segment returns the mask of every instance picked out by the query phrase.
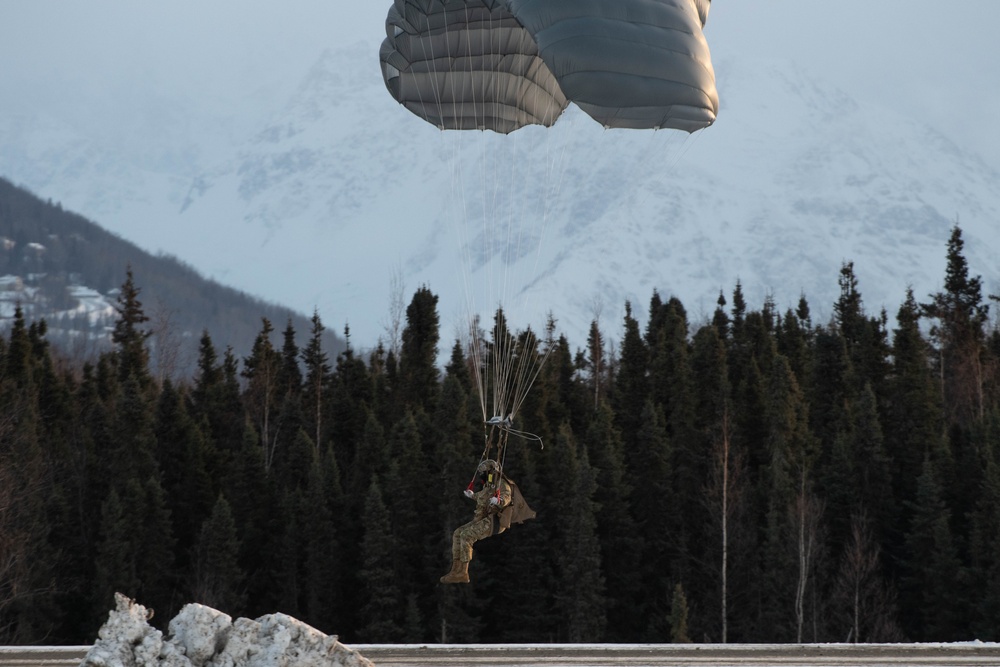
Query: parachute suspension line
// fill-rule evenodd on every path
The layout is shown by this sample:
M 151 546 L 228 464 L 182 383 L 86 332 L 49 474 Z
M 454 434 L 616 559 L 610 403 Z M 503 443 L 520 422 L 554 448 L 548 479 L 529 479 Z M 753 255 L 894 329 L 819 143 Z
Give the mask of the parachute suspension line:
M 459 113 L 458 104 L 458 95 L 456 89 L 455 77 L 452 76 L 448 77 L 451 87 L 451 93 L 452 117 L 457 118 Z M 446 8 L 442 4 L 443 8 L 445 21 L 445 31 L 446 43 L 448 46 L 448 54 L 449 62 L 453 62 L 450 43 L 451 38 L 448 31 L 449 22 Z M 462 31 L 460 28 L 457 33 L 458 47 L 461 47 Z M 443 109 L 441 109 L 442 123 L 443 126 Z M 466 18 L 468 15 L 468 10 L 466 6 Z M 468 26 L 468 21 L 464 24 Z
M 468 331 L 470 342 L 466 349 L 470 352 L 472 370 L 477 386 L 482 386 L 484 361 L 479 336 L 478 318 L 473 315 L 476 311 L 472 274 L 474 261 L 481 258 L 473 255 L 473 236 L 470 232 L 472 219 L 466 187 L 468 140 L 465 131 L 460 130 L 452 133 L 452 175 L 451 179 L 452 189 L 460 194 L 461 211 L 453 211 L 452 223 L 458 232 L 457 236 L 465 298 L 465 312 L 469 314 Z M 465 55 L 469 62 L 474 62 L 473 50 L 474 42 L 479 39 L 480 53 L 486 53 L 482 43 L 487 37 L 480 24 L 478 35 L 473 32 L 469 6 L 466 2 L 463 10 L 465 18 L 465 34 L 459 33 L 458 40 L 464 39 Z M 474 82 L 471 88 L 472 97 L 471 108 L 462 113 L 471 113 L 476 126 L 485 125 L 485 105 L 477 99 L 478 89 Z M 483 421 L 487 419 L 487 405 L 480 391 L 480 404 Z M 458 95 L 454 94 L 454 115 L 458 116 Z M 485 207 L 481 212 L 486 230 Z
M 456 225 L 462 230 L 461 239 L 463 259 L 462 263 L 465 280 L 466 307 L 470 340 L 469 347 L 474 377 L 478 391 L 483 422 L 488 418 L 487 396 L 484 390 L 486 379 L 483 374 L 488 372 L 489 359 L 483 352 L 483 343 L 480 338 L 479 322 L 476 305 L 475 292 L 472 283 L 473 262 L 479 263 L 485 261 L 488 269 L 493 257 L 491 222 L 488 210 L 487 155 L 487 139 L 485 130 L 487 107 L 487 101 L 483 100 L 482 105 L 476 98 L 478 88 L 474 81 L 471 87 L 472 99 L 472 111 L 479 134 L 479 145 L 481 208 L 479 212 L 481 217 L 480 241 L 476 244 L 482 250 L 474 255 L 472 246 L 474 238 L 471 233 L 471 220 L 467 205 Z M 486 19 L 489 30 L 484 32 L 480 26 L 478 43 L 481 63 L 492 62 L 492 9 Z M 456 148 L 454 181 L 464 183 L 464 175 Z M 472 46 L 473 38 L 470 32 L 467 42 L 467 56 L 472 63 Z M 492 294 L 493 271 L 487 269 L 488 293 Z M 465 6 L 466 25 L 470 25 L 470 11 L 467 2 Z M 460 135 L 456 140 L 456 146 L 462 140 Z
M 533 126 L 519 131 L 517 139 L 504 145 L 514 154 L 509 163 L 509 188 L 503 213 L 506 217 L 506 242 L 503 256 L 502 303 L 508 306 L 515 305 L 514 310 L 504 307 L 504 319 L 494 323 L 492 335 L 494 348 L 487 358 L 492 365 L 487 380 L 491 379 L 492 410 L 487 410 L 487 415 L 507 422 L 506 433 L 541 441 L 536 436 L 512 429 L 509 422 L 519 411 L 553 348 L 551 344 L 539 351 L 539 338 L 529 329 L 517 337 L 506 327 L 510 313 L 522 310 L 512 302 L 516 292 L 513 283 L 515 261 L 533 255 L 529 275 L 536 276 L 541 262 L 543 242 L 556 195 L 561 191 L 566 170 L 567 144 L 554 158 L 553 142 L 559 131 L 547 130 L 540 136 L 544 139 L 540 144 L 533 141 L 539 137 L 521 135 L 538 134 Z M 540 96 L 542 89 L 537 85 L 518 88 L 518 109 L 525 109 L 526 95 Z M 530 170 L 518 169 L 519 165 L 540 163 L 544 169 L 541 182 L 527 182 L 531 177 Z M 531 294 L 524 284 L 520 289 L 517 300 L 522 307 L 527 306 Z M 521 31 L 518 53 L 526 52 L 527 31 Z M 517 193 L 530 191 L 529 186 L 539 189 L 533 197 L 517 197 Z M 541 161 L 527 153 L 540 148 L 545 157 Z M 528 207 L 531 201 L 540 202 L 540 213 Z M 526 252 L 529 240 L 535 242 L 534 253 Z M 533 119 L 550 125 L 554 118 Z M 520 145 L 521 138 L 528 142 L 527 147 Z M 525 182 L 518 182 L 519 175 Z
M 509 419 L 492 418 L 484 423 L 484 448 L 481 454 L 478 466 L 491 457 L 498 463 L 501 475 L 505 467 L 508 448 L 508 441 L 511 436 L 525 440 L 538 442 L 540 448 L 544 448 L 544 444 L 540 436 L 513 428 Z M 469 486 L 472 487 L 475 479 L 475 474 Z M 493 454 L 494 448 L 497 452 Z
M 442 93 L 440 87 L 441 79 L 437 68 L 438 54 L 434 52 L 433 41 L 435 36 L 431 29 L 431 19 L 425 15 L 426 27 L 426 36 L 419 39 L 424 60 L 431 62 L 431 69 L 429 73 L 434 103 L 438 111 L 439 129 L 444 131 L 444 105 L 442 101 Z M 448 26 L 446 9 L 442 4 L 442 9 L 445 13 L 444 29 L 445 37 L 445 50 L 448 51 Z M 423 99 L 422 86 L 415 85 L 421 107 L 426 106 L 428 102 Z
M 462 203 L 459 211 L 452 210 L 452 223 L 457 232 L 457 240 L 461 259 L 462 275 L 466 295 L 470 293 L 471 278 L 466 229 L 461 221 L 468 218 L 468 200 L 465 181 L 461 176 L 461 130 L 451 135 L 451 176 L 450 181 L 453 193 L 457 192 L 460 197 L 453 196 L 450 201 L 454 202 L 457 198 Z M 471 33 L 465 36 L 466 56 L 471 62 Z M 467 3 L 463 10 L 465 19 L 464 24 L 466 33 L 469 33 L 469 9 Z M 454 117 L 458 118 L 458 95 L 454 93 L 452 104 Z M 458 28 L 458 47 L 461 47 L 463 28 Z M 452 77 L 452 87 L 456 86 Z M 448 23 L 446 14 L 446 27 Z
M 453 163 L 453 186 L 461 196 L 462 209 L 455 217 L 462 233 L 463 276 L 467 298 L 470 363 L 478 391 L 487 443 L 505 444 L 510 435 L 537 441 L 538 437 L 512 428 L 512 418 L 518 413 L 553 347 L 551 343 L 539 351 L 539 337 L 529 329 L 517 336 L 506 326 L 511 314 L 521 310 L 514 302 L 527 303 L 530 292 L 516 280 L 518 272 L 536 274 L 541 261 L 541 246 L 555 193 L 561 190 L 566 170 L 566 147 L 554 158 L 552 133 L 539 135 L 532 126 L 505 138 L 481 130 L 467 139 L 457 135 Z M 539 108 L 538 104 L 524 105 L 544 92 L 540 85 L 518 86 L 510 110 L 496 95 L 493 100 L 480 98 L 490 85 L 494 91 L 513 84 L 503 78 L 504 58 L 513 58 L 512 67 L 527 74 L 534 63 L 521 54 L 529 50 L 529 33 L 520 30 L 517 53 L 508 53 L 512 35 L 496 33 L 512 30 L 511 21 L 495 10 L 481 10 L 478 33 L 467 30 L 462 36 L 471 61 L 474 40 L 484 66 L 478 75 L 489 79 L 472 86 L 472 111 L 476 123 L 484 128 L 490 112 L 500 125 L 505 117 L 517 123 L 528 108 Z M 481 228 L 477 239 L 472 232 L 475 215 L 471 216 L 465 179 L 475 174 L 460 157 L 458 143 L 464 140 L 479 140 L 481 208 Z M 487 294 L 486 303 L 499 309 L 492 327 L 481 329 L 475 302 L 472 276 L 473 270 L 486 273 L 484 281 Z M 540 164 L 544 170 L 541 178 L 523 166 Z M 552 124 L 553 118 L 524 117 L 530 121 Z M 541 160 L 527 152 L 541 149 L 545 157 Z M 467 3 L 463 10 L 468 20 L 473 12 Z M 529 244 L 537 241 L 533 254 Z
M 698 130 L 685 136 L 681 147 L 674 159 L 670 165 L 670 169 L 673 169 L 682 159 L 686 154 L 698 141 L 702 135 L 702 131 Z
M 639 157 L 636 162 L 635 174 L 653 174 L 658 175 L 662 178 L 669 178 L 685 154 L 698 139 L 701 131 L 690 133 L 674 130 L 664 130 L 657 128 L 653 131 L 655 139 L 644 143 Z M 642 207 L 656 191 L 656 187 L 645 187 L 642 195 L 636 200 L 631 201 L 629 207 L 630 212 L 633 217 L 643 217 L 641 213 L 637 213 L 636 209 Z M 659 159 L 665 157 L 666 161 L 663 165 L 653 168 L 651 164 L 654 159 Z M 663 135 L 667 136 L 662 142 L 655 140 Z
M 500 245 L 499 232 L 503 217 L 500 202 L 501 185 L 499 175 L 502 153 L 509 146 L 484 132 L 482 137 L 483 191 L 483 234 L 486 256 L 488 289 L 487 302 L 492 307 L 505 303 L 505 277 L 498 276 L 497 253 L 503 253 L 505 248 Z M 502 392 L 505 370 L 503 364 L 506 354 L 495 337 L 495 323 L 492 330 L 493 348 L 485 357 L 486 364 L 484 380 L 492 386 L 480 385 L 481 399 L 484 405 L 484 421 L 500 413 L 503 409 L 505 402 Z M 496 91 L 499 86 L 499 71 L 502 52 L 503 38 L 490 42 L 491 87 Z M 490 34 L 494 34 L 492 9 L 489 16 Z M 499 113 L 498 101 L 494 98 L 494 115 Z M 491 151 L 487 150 L 488 143 L 496 147 Z M 505 269 L 501 256 L 499 268 Z M 517 141 L 517 136 L 507 138 Z
M 466 43 L 466 55 L 470 63 L 474 61 L 472 56 L 474 38 L 471 27 L 469 7 L 466 1 L 464 10 L 465 16 L 465 25 L 470 26 L 467 30 Z M 480 120 L 476 95 L 477 90 L 474 80 L 470 87 L 472 98 L 472 112 L 473 116 L 476 121 L 477 126 L 485 122 Z M 480 39 L 482 39 L 482 31 L 480 27 L 479 31 L 480 35 Z M 456 101 L 458 97 L 456 94 Z
M 485 131 L 480 131 L 483 203 L 482 212 L 482 236 L 485 246 L 484 258 L 491 264 L 497 252 L 496 223 L 489 209 L 496 210 L 499 188 L 496 165 L 490 163 L 487 144 L 490 140 Z M 441 86 L 451 86 L 452 117 L 457 120 L 459 113 L 455 77 L 443 77 L 438 70 L 438 58 L 453 59 L 447 9 L 444 9 L 445 54 L 435 53 L 430 40 L 420 40 L 425 61 L 430 61 L 431 88 L 438 113 L 441 131 L 445 130 L 445 108 L 447 103 Z M 461 211 L 452 213 L 457 221 L 469 220 L 468 199 L 461 171 L 461 132 L 456 132 L 452 155 L 453 177 L 451 180 L 453 193 L 452 201 L 461 201 Z M 469 297 L 468 312 L 475 312 L 471 277 L 472 257 L 471 242 L 466 231 L 467 224 L 459 223 L 459 240 L 466 293 Z M 483 388 L 486 379 L 482 375 L 483 368 L 488 371 L 489 359 L 483 355 L 475 318 L 471 326 L 473 367 L 478 387 Z M 477 87 L 472 85 L 472 115 L 479 128 L 485 128 L 489 102 L 476 100 Z M 489 31 L 478 30 L 481 53 L 488 54 L 492 50 L 493 12 L 489 11 L 488 19 Z M 476 37 L 468 27 L 464 33 L 460 30 L 456 35 L 457 45 L 460 49 L 464 38 L 467 57 L 472 60 L 472 48 Z M 487 394 L 480 390 L 480 402 L 484 423 L 488 417 Z M 494 63 L 493 84 L 497 84 L 500 55 L 498 51 L 489 61 Z M 495 294 L 494 271 L 488 270 L 489 294 Z M 508 402 L 504 395 L 494 399 L 494 405 L 504 405 Z M 469 26 L 470 11 L 467 3 L 464 8 L 466 21 L 463 25 Z M 492 185 L 488 181 L 488 176 L 493 173 Z M 416 86 L 419 96 L 422 87 Z
M 527 145 L 522 147 L 520 140 L 509 144 L 516 155 L 510 161 L 509 189 L 506 205 L 506 254 L 503 258 L 505 270 L 503 292 L 507 304 L 516 291 L 512 283 L 512 266 L 527 255 L 534 254 L 530 275 L 537 275 L 545 227 L 549 217 L 550 183 L 549 157 L 554 133 L 548 129 L 542 133 L 542 147 L 536 144 L 533 137 L 526 137 Z M 505 326 L 511 311 L 507 311 L 503 321 L 495 324 L 493 337 L 499 354 L 494 392 L 494 415 L 506 420 L 508 433 L 513 432 L 509 422 L 520 409 L 544 362 L 537 354 L 537 337 L 527 330 L 519 338 Z M 540 152 L 544 157 L 542 183 L 527 183 L 531 171 L 517 167 L 538 162 L 533 157 Z M 515 193 L 529 191 L 529 185 L 539 188 L 536 201 L 540 203 L 541 211 L 527 210 L 531 197 L 516 197 Z M 519 102 L 522 109 L 525 95 L 539 95 L 541 86 L 530 85 L 519 90 Z M 520 31 L 518 54 L 527 52 L 528 31 Z M 519 294 L 519 306 L 527 306 L 531 295 L 524 285 Z M 521 134 L 536 134 L 537 127 L 533 125 L 521 130 Z M 529 240 L 535 241 L 535 253 L 527 253 Z M 537 228 L 536 235 L 533 239 L 530 231 Z M 540 220 L 531 219 L 540 212 Z M 533 119 L 543 123 L 550 119 Z

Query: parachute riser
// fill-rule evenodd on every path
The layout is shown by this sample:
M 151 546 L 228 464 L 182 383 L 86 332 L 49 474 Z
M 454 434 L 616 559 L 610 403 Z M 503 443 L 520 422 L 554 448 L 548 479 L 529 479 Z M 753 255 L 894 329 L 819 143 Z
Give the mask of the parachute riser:
M 540 449 L 544 449 L 544 444 L 540 436 L 512 428 L 512 416 L 503 417 L 495 416 L 484 423 L 484 449 L 472 479 L 467 487 L 466 494 L 471 496 L 479 466 L 488 459 L 492 458 L 497 462 L 498 472 L 502 477 L 505 463 L 508 440 L 511 435 L 527 440 L 538 441 Z M 491 457 L 495 449 L 496 455 Z

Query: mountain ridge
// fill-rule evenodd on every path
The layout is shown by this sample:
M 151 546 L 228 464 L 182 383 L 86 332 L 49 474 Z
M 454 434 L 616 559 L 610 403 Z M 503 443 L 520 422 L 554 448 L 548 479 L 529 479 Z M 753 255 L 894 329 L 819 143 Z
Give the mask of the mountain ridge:
M 209 276 L 305 312 L 314 307 L 335 327 L 346 323 L 364 347 L 383 336 L 394 284 L 427 285 L 439 296 L 443 324 L 460 335 L 471 306 L 483 317 L 502 302 L 515 326 L 541 328 L 550 312 L 570 339 L 581 343 L 594 316 L 615 336 L 627 300 L 641 319 L 653 290 L 681 298 L 695 318 L 709 316 L 721 291 L 728 297 L 738 280 L 751 305 L 771 297 L 782 311 L 804 295 L 821 318 L 829 316 L 842 263 L 853 262 L 867 307 L 892 311 L 911 286 L 919 297 L 938 289 L 944 275 L 946 238 L 955 222 L 962 226 L 971 272 L 983 275 L 987 293 L 1000 292 L 1000 270 L 991 259 L 1000 247 L 1000 178 L 979 157 L 962 151 L 932 128 L 852 97 L 789 61 L 718 58 L 716 66 L 722 103 L 717 124 L 700 133 L 605 131 L 572 107 L 553 129 L 525 128 L 505 138 L 486 133 L 442 133 L 408 113 L 385 92 L 370 44 L 358 43 L 328 49 L 313 63 L 284 106 L 224 158 L 189 177 L 183 196 L 151 191 L 108 209 L 107 224 L 150 246 L 181 258 Z M 46 188 L 87 192 L 88 176 L 52 178 Z M 28 167 L 2 163 L 3 171 L 29 173 Z M 144 225 L 134 223 L 138 211 L 146 211 Z
M 117 304 L 119 289 L 131 270 L 148 320 L 152 370 L 165 376 L 191 377 L 196 367 L 201 336 L 207 330 L 220 357 L 230 347 L 237 359 L 247 356 L 266 316 L 278 332 L 290 324 L 301 347 L 313 325 L 305 316 L 201 277 L 196 270 L 171 256 L 153 256 L 77 214 L 68 211 L 0 178 L 0 328 L 12 321 L 16 307 L 21 309 L 27 322 L 46 320 L 47 338 L 69 356 L 92 361 L 96 354 L 110 348 L 110 334 L 118 317 Z M 323 339 L 330 358 L 343 348 L 343 340 L 328 331 Z

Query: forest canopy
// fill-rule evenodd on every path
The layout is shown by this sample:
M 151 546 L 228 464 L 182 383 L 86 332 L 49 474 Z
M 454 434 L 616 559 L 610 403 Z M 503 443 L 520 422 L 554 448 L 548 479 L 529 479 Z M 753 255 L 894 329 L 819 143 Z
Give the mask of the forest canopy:
M 412 296 L 399 349 L 327 352 L 318 315 L 304 333 L 263 319 L 251 352 L 242 359 L 202 334 L 196 372 L 185 380 L 151 374 L 142 288 L 128 272 L 119 296 L 112 348 L 87 364 L 62 356 L 47 342 L 45 321 L 28 321 L 19 310 L 8 336 L 0 339 L 0 644 L 90 644 L 119 590 L 169 620 L 184 603 L 201 602 L 237 617 L 283 611 L 347 642 L 785 642 L 1000 640 L 1000 335 L 980 283 L 965 263 L 961 230 L 955 226 L 947 245 L 947 272 L 940 291 L 921 300 L 909 291 L 895 316 L 866 313 L 852 263 L 843 264 L 831 322 L 814 323 L 806 299 L 782 314 L 769 301 L 753 310 L 737 284 L 706 322 L 692 324 L 680 299 L 651 295 L 648 322 L 639 323 L 628 306 L 615 343 L 595 322 L 584 344 L 576 348 L 550 323 L 542 338 L 546 364 L 520 412 L 518 427 L 541 437 L 545 445 L 513 443 L 506 467 L 539 517 L 477 547 L 470 586 L 441 586 L 437 578 L 448 569 L 451 530 L 471 516 L 462 490 L 475 467 L 483 439 L 465 347 L 440 341 L 436 296 L 425 286 Z M 453 350 L 446 368 L 436 366 L 441 344 Z

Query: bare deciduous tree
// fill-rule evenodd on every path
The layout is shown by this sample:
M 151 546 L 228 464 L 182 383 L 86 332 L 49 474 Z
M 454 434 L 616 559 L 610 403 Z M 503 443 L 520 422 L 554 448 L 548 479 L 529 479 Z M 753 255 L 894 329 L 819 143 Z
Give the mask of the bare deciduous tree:
M 793 521 L 797 534 L 798 573 L 795 601 L 795 612 L 797 631 L 797 642 L 802 643 L 805 618 L 805 601 L 810 579 L 814 566 L 821 517 L 823 513 L 823 503 L 809 489 L 807 472 L 803 467 L 800 473 L 799 489 L 795 500 Z
M 270 335 L 273 329 L 269 320 L 263 317 L 263 327 L 256 340 L 250 357 L 244 360 L 244 368 L 241 374 L 246 380 L 246 386 L 244 394 L 248 411 L 256 423 L 264 449 L 264 460 L 265 470 L 269 472 L 274 461 L 281 425 L 279 420 L 272 420 L 271 414 L 276 405 L 278 394 L 277 378 L 279 370 L 280 358 L 270 342 Z
M 714 461 L 707 491 L 707 496 L 711 511 L 717 522 L 714 529 L 718 530 L 720 542 L 720 563 L 719 567 L 720 589 L 720 597 L 721 643 L 728 643 L 729 591 L 729 567 L 732 535 L 734 528 L 734 520 L 740 513 L 742 509 L 746 462 L 744 452 L 739 448 L 734 446 L 732 440 L 732 428 L 728 407 L 723 409 L 715 444 Z
M 834 591 L 834 599 L 838 606 L 845 610 L 850 622 L 847 641 L 856 643 L 864 641 L 898 641 L 903 637 L 896 622 L 894 597 L 879 575 L 880 548 L 873 538 L 868 518 L 862 513 L 852 515 L 850 541 L 845 547 Z
M 401 338 L 406 310 L 405 287 L 401 267 L 397 265 L 393 270 L 390 277 L 389 306 L 388 321 L 383 325 L 388 339 L 388 349 L 398 361 L 401 350 Z
M 181 354 L 182 341 L 177 334 L 177 329 L 173 323 L 175 311 L 158 299 L 149 318 L 148 329 L 150 333 L 149 344 L 151 348 L 152 364 L 156 370 L 158 379 L 161 384 L 165 379 L 173 377 L 177 371 Z

